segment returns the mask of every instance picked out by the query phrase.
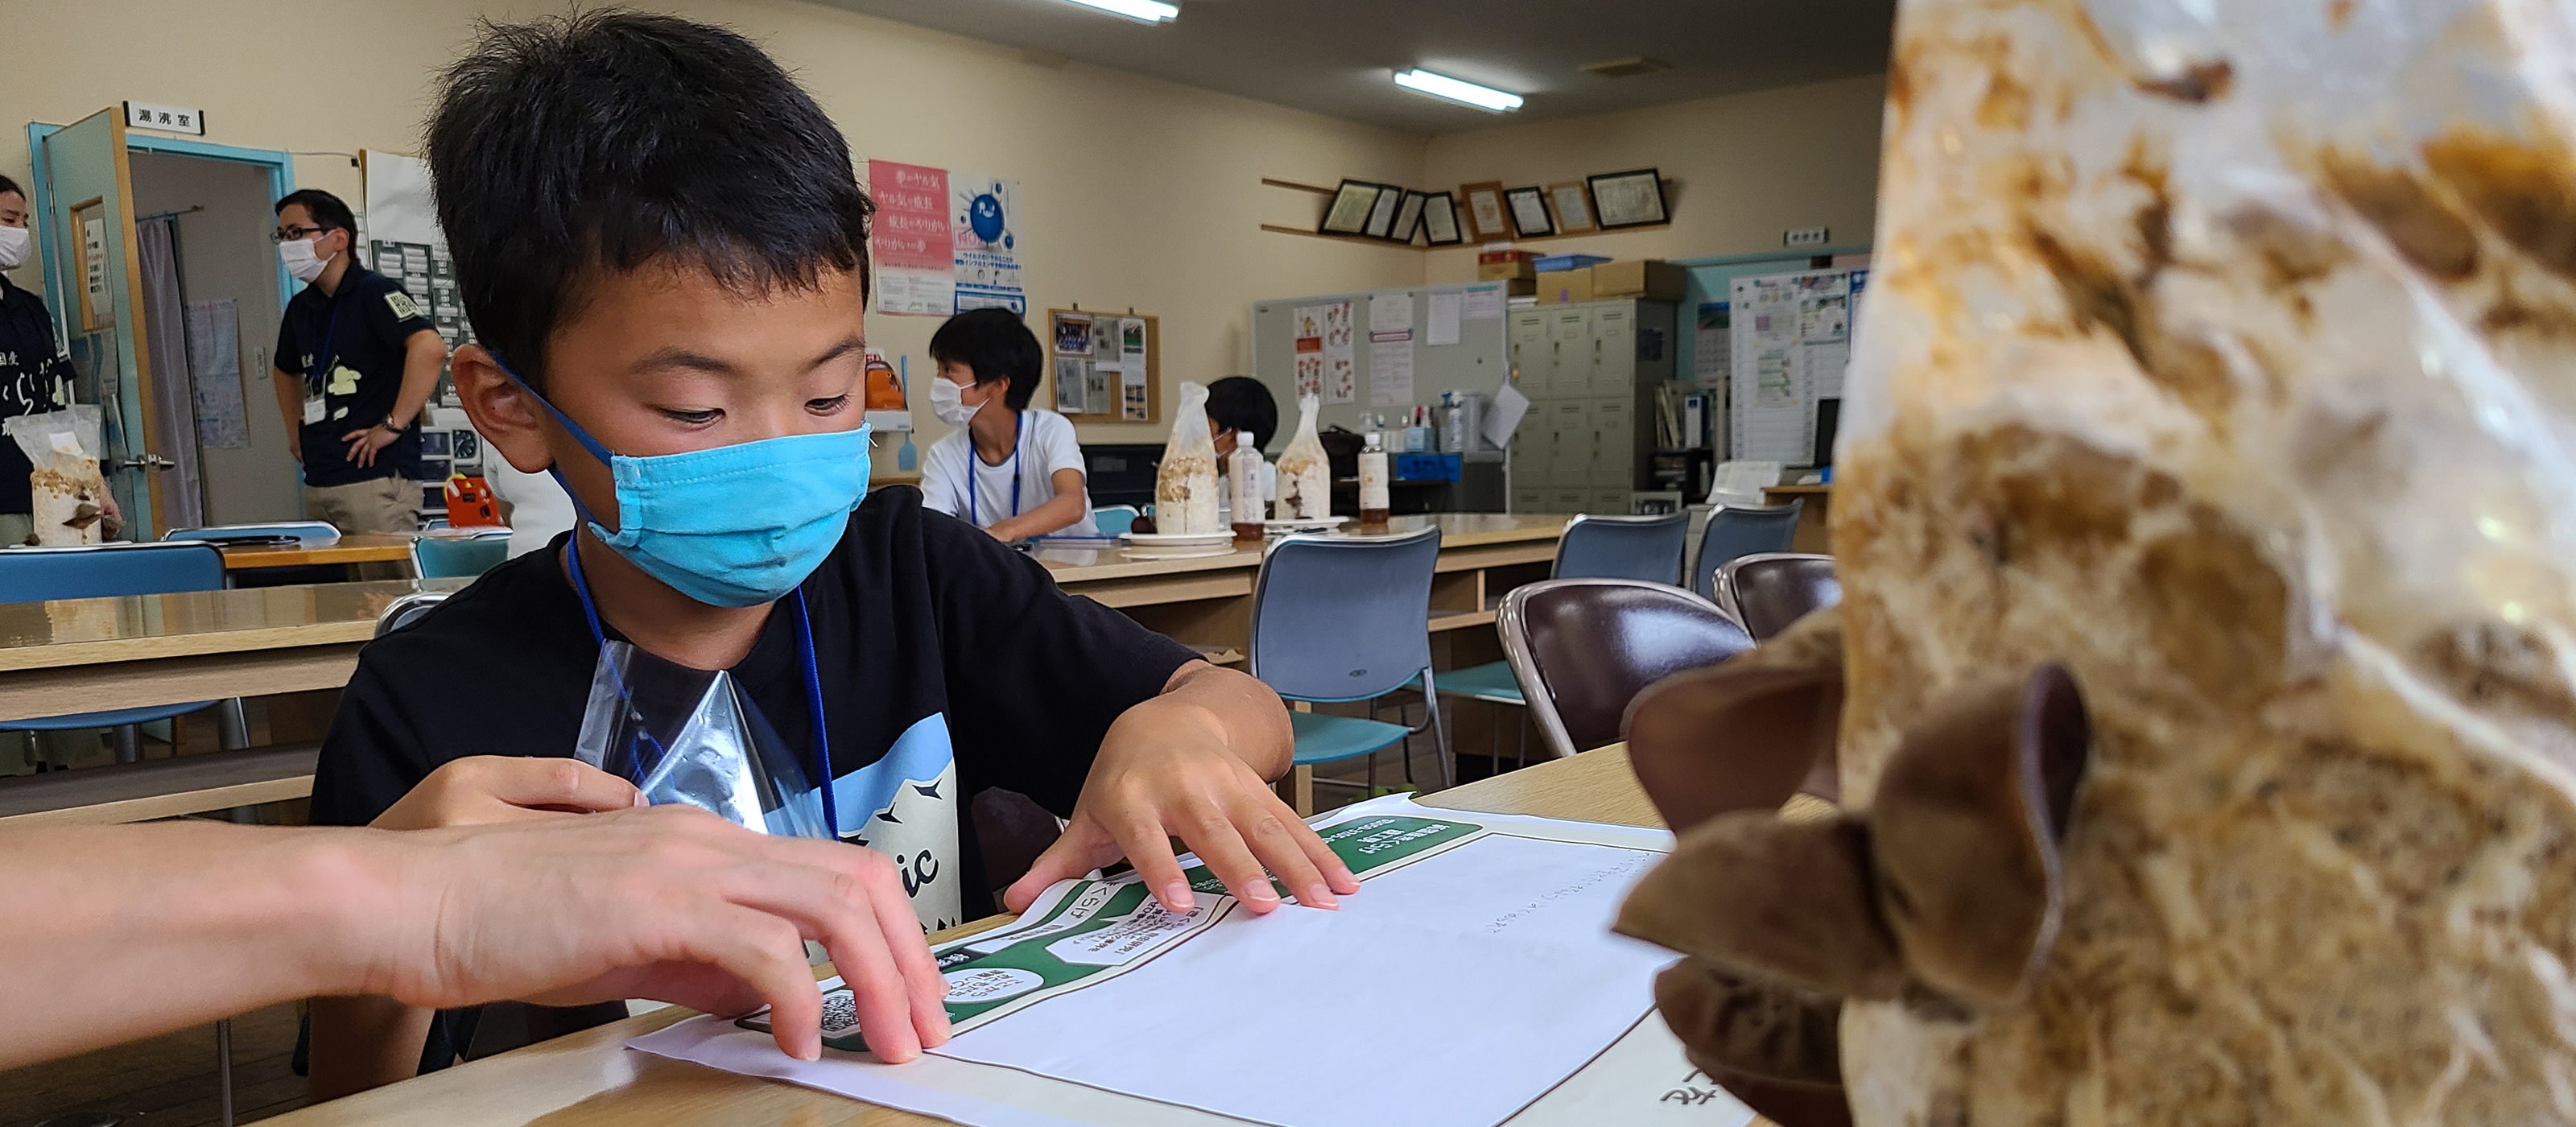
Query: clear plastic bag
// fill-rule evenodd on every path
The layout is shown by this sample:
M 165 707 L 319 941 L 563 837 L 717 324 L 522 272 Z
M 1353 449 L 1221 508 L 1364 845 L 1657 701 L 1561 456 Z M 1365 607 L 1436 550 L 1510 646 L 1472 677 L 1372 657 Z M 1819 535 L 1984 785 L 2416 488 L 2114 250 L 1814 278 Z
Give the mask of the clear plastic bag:
M 1330 516 L 1331 473 L 1328 455 L 1320 441 L 1317 425 L 1320 399 L 1313 394 L 1299 397 L 1299 419 L 1294 436 L 1277 463 L 1277 493 L 1275 516 L 1283 520 L 1319 519 Z
M 696 670 L 655 656 L 620 640 L 603 643 L 575 752 L 577 759 L 635 783 L 649 803 L 694 805 L 751 829 L 774 835 L 828 839 L 837 837 L 808 764 L 781 738 L 726 672 Z
M 75 405 L 55 411 L 0 420 L 0 430 L 13 439 L 31 463 L 33 542 L 47 547 L 103 543 L 114 525 L 106 515 L 107 487 L 100 469 L 103 446 L 100 408 L 94 405 Z
M 1206 387 L 1194 382 L 1182 382 L 1172 433 L 1157 475 L 1155 519 L 1159 533 L 1194 535 L 1228 531 L 1219 513 L 1218 469 L 1212 435 L 1204 408 L 1208 395 Z

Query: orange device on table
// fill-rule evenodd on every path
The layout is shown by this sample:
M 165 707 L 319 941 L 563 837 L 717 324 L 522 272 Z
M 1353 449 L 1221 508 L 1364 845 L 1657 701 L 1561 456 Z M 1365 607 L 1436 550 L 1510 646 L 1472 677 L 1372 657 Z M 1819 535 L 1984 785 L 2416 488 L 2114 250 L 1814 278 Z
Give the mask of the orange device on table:
M 445 484 L 444 490 L 449 526 L 454 527 L 473 527 L 498 526 L 502 524 L 496 497 L 484 478 L 477 476 L 452 475 Z

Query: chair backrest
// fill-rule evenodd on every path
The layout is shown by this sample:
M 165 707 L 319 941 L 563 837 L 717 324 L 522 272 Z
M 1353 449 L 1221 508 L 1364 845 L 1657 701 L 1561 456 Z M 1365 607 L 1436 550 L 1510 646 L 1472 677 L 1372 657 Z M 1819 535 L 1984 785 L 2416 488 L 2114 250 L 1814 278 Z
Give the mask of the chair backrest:
M 1634 516 L 1585 514 L 1575 516 L 1565 527 L 1558 547 L 1552 578 L 1625 578 L 1678 586 L 1688 531 L 1688 513 Z
M 1094 510 L 1094 522 L 1099 535 L 1113 537 L 1120 536 L 1132 531 L 1132 525 L 1140 514 L 1137 507 L 1123 504 L 1102 507 Z
M 1756 554 L 1789 552 L 1803 506 L 1803 499 L 1794 499 L 1783 505 L 1754 507 L 1723 505 L 1711 511 L 1702 539 L 1700 552 L 1694 565 L 1691 589 L 1702 597 L 1716 601 L 1715 577 L 1719 567 L 1740 557 Z
M 1718 570 L 1719 603 L 1734 614 L 1756 641 L 1771 638 L 1811 611 L 1840 603 L 1840 591 L 1832 556 L 1791 553 L 1773 553 L 1745 556 L 1730 562 Z
M 1753 647 L 1745 631 L 1714 604 L 1671 585 L 1630 579 L 1557 579 L 1523 585 L 1504 595 L 1496 621 L 1505 654 L 1544 739 L 1559 757 L 1618 741 L 1627 704 L 1643 689 L 1673 672 L 1714 665 Z
M 215 590 L 224 587 L 224 558 L 215 546 L 202 542 L 144 542 L 61 547 L 28 547 L 0 549 L 0 602 L 22 602 Z
M 1385 536 L 1287 536 L 1270 544 L 1255 580 L 1249 642 L 1250 671 L 1286 698 L 1309 701 L 1366 700 L 1394 690 L 1430 668 L 1429 594 L 1441 542 L 1437 526 Z
M 379 616 L 374 636 L 380 638 L 412 624 L 435 608 L 449 596 L 450 592 L 439 591 L 417 593 L 401 597 L 389 605 Z
M 412 558 L 418 578 L 472 578 L 507 559 L 510 540 L 507 527 L 498 529 L 468 537 L 418 537 L 412 543 Z
M 335 540 L 340 534 L 336 527 L 324 521 L 291 521 L 285 522 L 239 524 L 172 529 L 161 538 L 165 541 L 198 540 L 218 542 L 228 539 L 286 536 L 301 540 Z

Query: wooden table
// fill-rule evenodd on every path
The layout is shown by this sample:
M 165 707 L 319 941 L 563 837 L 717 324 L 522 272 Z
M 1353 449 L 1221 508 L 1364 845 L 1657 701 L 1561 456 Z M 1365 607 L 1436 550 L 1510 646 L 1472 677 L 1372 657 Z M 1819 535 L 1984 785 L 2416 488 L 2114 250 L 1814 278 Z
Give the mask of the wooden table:
M 376 619 L 393 601 L 415 592 L 461 590 L 467 579 L 319 584 L 155 595 L 0 604 L 0 720 L 342 687 L 354 669 L 359 646 L 373 635 Z
M 829 1094 L 626 1050 L 623 1043 L 691 1015 L 673 1007 L 267 1120 L 278 1127 L 361 1125 L 545 1124 L 549 1127 L 670 1124 L 919 1126 L 942 1122 Z M 1659 820 L 1628 768 L 1624 747 L 1615 745 L 1470 784 L 1425 798 L 1426 804 L 1471 811 L 1518 813 L 1634 825 L 1657 825 Z M 1011 917 L 995 917 L 934 935 L 940 942 L 1001 926 Z
M 287 544 L 241 544 L 220 547 L 227 571 L 294 566 L 343 565 L 376 562 L 410 561 L 414 536 L 403 534 L 347 534 L 330 541 L 310 540 Z
M 1804 501 L 1793 537 L 1792 550 L 1800 553 L 1831 554 L 1828 518 L 1832 484 L 1798 484 L 1766 487 L 1763 491 L 1765 503 L 1774 505 L 1783 504 L 1793 500 Z

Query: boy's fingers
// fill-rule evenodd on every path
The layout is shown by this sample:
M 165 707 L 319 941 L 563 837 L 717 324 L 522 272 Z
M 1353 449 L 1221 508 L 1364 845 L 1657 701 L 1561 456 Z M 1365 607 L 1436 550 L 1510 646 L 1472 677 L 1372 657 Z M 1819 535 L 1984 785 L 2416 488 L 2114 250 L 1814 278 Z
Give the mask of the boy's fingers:
M 1096 840 L 1080 828 L 1087 823 L 1079 821 L 1036 859 L 1027 873 L 1013 883 L 1004 893 L 1004 908 L 1013 913 L 1023 912 L 1042 894 L 1057 881 L 1082 878 L 1105 862 L 1101 855 L 1114 851 L 1114 843 Z
M 1302 845 L 1291 828 L 1302 830 L 1306 828 L 1292 816 L 1285 817 L 1257 800 L 1244 801 L 1235 813 L 1236 823 L 1256 858 L 1307 907 L 1337 909 L 1338 902 L 1315 858 Z
M 574 759 L 495 757 L 476 757 L 474 780 L 490 797 L 516 807 L 601 811 L 633 807 L 638 792 L 630 782 Z
M 919 921 L 892 872 L 879 868 L 886 891 L 870 898 L 878 925 L 890 949 L 897 970 L 905 984 L 912 1025 L 924 1049 L 946 1043 L 951 1028 L 944 1000 L 949 988 L 921 932 Z
M 1340 855 L 1334 852 L 1315 830 L 1296 815 L 1293 809 L 1266 790 L 1258 796 L 1285 825 L 1291 838 L 1315 866 L 1332 892 L 1341 895 L 1355 894 L 1360 888 L 1360 881 Z
M 798 1060 L 816 1060 L 820 1053 L 820 995 L 797 928 L 780 917 L 745 907 L 730 906 L 699 922 L 701 927 L 683 943 L 694 958 L 713 965 L 746 982 L 769 1003 L 773 1038 L 783 1052 Z
M 1113 835 L 1123 854 L 1147 886 L 1168 911 L 1186 914 L 1195 908 L 1195 896 L 1171 846 L 1170 836 L 1159 822 L 1129 822 Z
M 1240 902 L 1255 913 L 1265 913 L 1278 907 L 1281 901 L 1260 861 L 1256 858 L 1233 821 L 1221 810 L 1209 806 L 1190 817 L 1182 834 L 1183 841 Z

